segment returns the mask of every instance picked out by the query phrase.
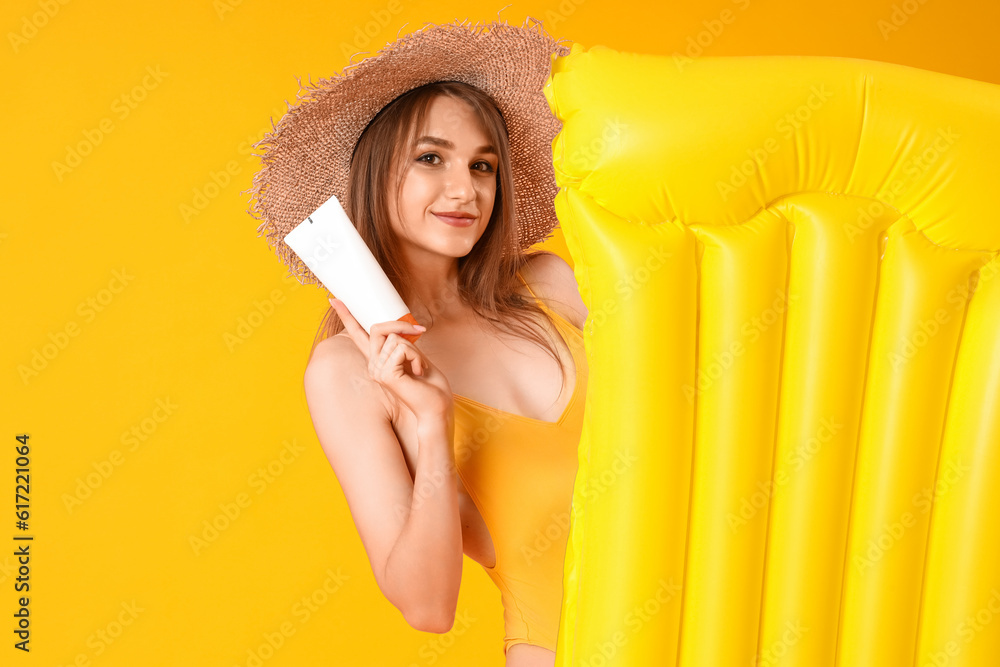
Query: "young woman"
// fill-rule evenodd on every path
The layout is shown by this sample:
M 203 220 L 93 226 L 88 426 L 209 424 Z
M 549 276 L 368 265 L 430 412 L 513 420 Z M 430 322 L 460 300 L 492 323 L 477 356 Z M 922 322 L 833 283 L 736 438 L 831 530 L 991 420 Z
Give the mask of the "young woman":
M 415 629 L 445 633 L 454 625 L 464 553 L 481 565 L 501 590 L 506 634 L 504 649 L 507 667 L 553 666 L 562 594 L 562 576 L 587 374 L 581 331 L 587 314 L 570 267 L 557 254 L 538 252 L 526 255 L 525 244 L 552 229 L 527 225 L 536 212 L 551 210 L 551 189 L 541 188 L 533 195 L 516 191 L 515 183 L 552 178 L 550 152 L 540 165 L 517 162 L 512 146 L 523 148 L 523 116 L 499 111 L 497 100 L 480 88 L 454 79 L 413 86 L 380 109 L 353 144 L 344 201 L 345 209 L 421 327 L 398 321 L 377 323 L 366 333 L 343 303 L 334 298 L 305 370 L 304 389 L 315 431 L 342 488 L 380 590 Z M 531 53 L 508 42 L 506 55 L 531 60 Z M 553 50 L 548 41 L 532 47 L 538 63 Z M 551 137 L 540 136 L 535 145 L 548 150 Z M 422 333 L 414 344 L 401 335 Z

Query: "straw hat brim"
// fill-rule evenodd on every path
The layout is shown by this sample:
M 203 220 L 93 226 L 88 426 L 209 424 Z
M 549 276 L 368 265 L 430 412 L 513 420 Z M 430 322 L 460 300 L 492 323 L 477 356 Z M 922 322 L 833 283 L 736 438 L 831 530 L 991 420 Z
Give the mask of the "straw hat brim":
M 542 91 L 554 57 L 567 55 L 570 49 L 546 34 L 539 21 L 530 17 L 519 27 L 504 22 L 429 24 L 384 47 L 376 55 L 346 67 L 343 73 L 307 86 L 300 85 L 296 103 L 256 145 L 263 166 L 253 175 L 249 214 L 260 221 L 258 236 L 265 235 L 269 246 L 303 285 L 320 282 L 282 239 L 333 194 L 343 202 L 347 186 L 351 156 L 356 142 L 367 125 L 384 106 L 407 91 L 430 82 L 449 80 L 465 82 L 481 89 L 495 100 L 508 128 L 519 243 L 522 250 L 549 237 L 557 222 L 553 201 L 557 191 L 552 162 L 552 143 L 562 124 L 552 113 Z

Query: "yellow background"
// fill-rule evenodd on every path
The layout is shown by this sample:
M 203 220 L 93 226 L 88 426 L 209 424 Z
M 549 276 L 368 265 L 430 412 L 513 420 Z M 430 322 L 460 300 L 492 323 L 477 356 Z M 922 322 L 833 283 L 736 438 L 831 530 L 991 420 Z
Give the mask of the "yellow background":
M 7 211 L 0 221 L 0 271 L 3 323 L 2 467 L 7 523 L 0 524 L 1 665 L 253 665 L 268 641 L 261 665 L 501 665 L 503 627 L 499 593 L 479 566 L 466 558 L 458 621 L 447 636 L 415 632 L 379 592 L 339 487 L 314 435 L 302 391 L 302 369 L 326 302 L 320 290 L 295 283 L 257 235 L 244 194 L 256 165 L 248 147 L 283 113 L 302 81 L 328 76 L 348 63 L 344 53 L 373 52 L 402 32 L 458 18 L 491 20 L 504 5 L 404 0 L 338 3 L 243 0 L 157 3 L 21 0 L 4 3 L 0 55 L 4 132 L 3 189 Z M 511 3 L 500 15 L 512 24 L 534 15 L 557 37 L 629 51 L 697 56 L 690 46 L 700 40 L 703 55 L 801 54 L 870 58 L 1000 83 L 1000 49 L 994 41 L 1000 6 L 984 2 L 866 2 L 806 4 L 789 0 L 653 4 L 597 0 Z M 31 434 L 31 653 L 14 650 L 15 581 L 14 448 L 17 433 Z M 731 19 L 716 35 L 709 30 L 727 9 Z M 549 245 L 569 260 L 560 237 Z

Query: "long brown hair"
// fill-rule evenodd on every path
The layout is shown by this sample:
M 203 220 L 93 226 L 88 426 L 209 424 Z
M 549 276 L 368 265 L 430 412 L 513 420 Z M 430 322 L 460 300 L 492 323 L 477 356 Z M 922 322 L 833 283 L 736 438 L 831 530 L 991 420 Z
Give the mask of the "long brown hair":
M 468 254 L 458 259 L 459 297 L 493 328 L 537 343 L 558 362 L 565 383 L 564 367 L 553 344 L 539 324 L 538 317 L 552 320 L 535 302 L 519 293 L 520 281 L 516 274 L 532 256 L 545 251 L 526 253 L 519 248 L 514 206 L 514 198 L 507 129 L 501 113 L 490 96 L 474 86 L 456 81 L 440 81 L 418 87 L 403 94 L 384 107 L 369 124 L 356 143 L 350 169 L 344 208 L 361 236 L 404 301 L 409 303 L 410 287 L 415 279 L 400 259 L 399 245 L 390 222 L 389 187 L 400 193 L 405 172 L 403 165 L 432 100 L 443 94 L 469 103 L 498 154 L 497 189 L 492 215 L 482 236 Z M 325 314 L 313 342 L 309 355 L 321 341 L 342 331 L 345 326 L 331 306 Z M 392 172 L 397 174 L 396 183 L 389 183 Z

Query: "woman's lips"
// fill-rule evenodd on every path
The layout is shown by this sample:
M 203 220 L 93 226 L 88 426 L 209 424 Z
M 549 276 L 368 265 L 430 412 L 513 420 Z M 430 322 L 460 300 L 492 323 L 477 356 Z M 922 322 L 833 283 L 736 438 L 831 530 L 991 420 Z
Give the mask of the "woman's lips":
M 447 224 L 458 227 L 469 227 L 475 222 L 475 218 L 456 217 L 440 215 L 436 213 L 433 214 Z

